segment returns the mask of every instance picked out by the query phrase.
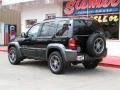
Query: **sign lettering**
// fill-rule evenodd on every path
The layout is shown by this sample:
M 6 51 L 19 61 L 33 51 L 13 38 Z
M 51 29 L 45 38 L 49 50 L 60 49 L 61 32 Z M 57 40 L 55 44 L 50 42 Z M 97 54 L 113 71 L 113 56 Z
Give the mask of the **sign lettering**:
M 95 16 L 92 16 L 92 18 L 93 18 L 99 22 L 118 22 L 119 20 L 119 15 L 99 15 Z
M 119 8 L 120 0 L 69 0 L 71 1 L 67 1 L 63 2 L 63 14 L 66 15 L 75 15 L 88 14 L 86 13 L 90 14 L 94 14 L 107 13 L 119 12 Z

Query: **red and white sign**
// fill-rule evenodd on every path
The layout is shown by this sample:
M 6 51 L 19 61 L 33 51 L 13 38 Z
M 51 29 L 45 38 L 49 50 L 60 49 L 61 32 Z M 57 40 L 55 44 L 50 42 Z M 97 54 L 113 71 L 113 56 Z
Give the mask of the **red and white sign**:
M 119 13 L 119 10 L 120 0 L 70 0 L 68 1 L 64 1 L 63 4 L 63 14 L 64 16 L 71 15 L 79 15 L 92 14 L 96 14 L 111 13 Z

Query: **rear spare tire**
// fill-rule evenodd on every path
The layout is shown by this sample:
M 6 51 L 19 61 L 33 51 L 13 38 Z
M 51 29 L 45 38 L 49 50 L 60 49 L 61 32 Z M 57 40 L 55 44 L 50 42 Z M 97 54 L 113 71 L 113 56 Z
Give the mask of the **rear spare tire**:
M 90 35 L 87 41 L 87 51 L 89 55 L 93 57 L 97 57 L 101 56 L 104 52 L 106 48 L 106 44 L 105 37 L 102 35 L 98 33 L 93 33 L 95 34 Z

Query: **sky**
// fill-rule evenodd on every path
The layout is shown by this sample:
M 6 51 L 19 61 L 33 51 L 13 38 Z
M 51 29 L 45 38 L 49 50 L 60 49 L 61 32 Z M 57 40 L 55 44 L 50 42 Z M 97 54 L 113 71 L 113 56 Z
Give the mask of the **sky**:
M 35 1 L 33 0 L 2 0 L 2 5 L 6 5 L 13 4 L 21 2 L 31 1 Z

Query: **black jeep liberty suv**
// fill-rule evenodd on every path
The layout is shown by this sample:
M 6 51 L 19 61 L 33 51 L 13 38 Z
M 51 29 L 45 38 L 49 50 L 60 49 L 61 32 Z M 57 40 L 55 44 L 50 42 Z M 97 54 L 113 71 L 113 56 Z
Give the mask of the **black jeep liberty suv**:
M 32 59 L 46 61 L 48 62 L 48 65 L 50 69 L 54 74 L 58 74 L 63 73 L 63 72 L 66 68 L 66 66 L 68 66 L 72 64 L 75 65 L 82 63 L 85 68 L 89 69 L 93 69 L 97 67 L 98 65 L 107 54 L 106 41 L 104 35 L 101 31 L 102 31 L 102 28 L 98 22 L 92 19 L 88 18 L 71 18 L 67 17 L 69 18 L 57 18 L 49 20 L 46 20 L 40 23 L 38 23 L 34 25 L 29 29 L 27 33 L 22 33 L 21 36 L 17 37 L 13 42 L 9 43 L 8 50 L 8 57 L 11 64 L 15 65 L 20 64 L 20 62 L 27 58 L 28 59 Z

